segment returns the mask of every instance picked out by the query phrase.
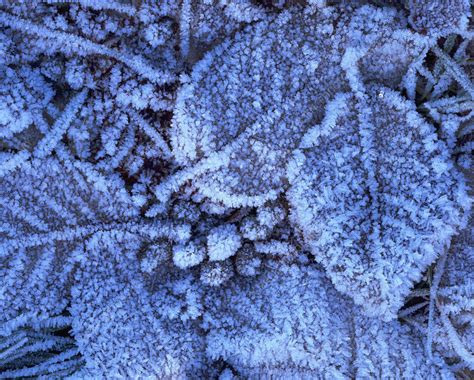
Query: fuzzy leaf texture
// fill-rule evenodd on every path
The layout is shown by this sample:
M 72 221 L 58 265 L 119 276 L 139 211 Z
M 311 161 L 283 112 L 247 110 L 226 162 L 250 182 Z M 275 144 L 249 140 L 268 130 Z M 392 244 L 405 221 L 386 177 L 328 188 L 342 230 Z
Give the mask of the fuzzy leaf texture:
M 424 271 L 450 243 L 450 239 L 465 222 L 465 216 L 470 204 L 462 178 L 450 162 L 445 145 L 434 135 L 434 128 L 422 120 L 410 103 L 387 87 L 370 88 L 365 103 L 349 94 L 339 94 L 328 104 L 326 116 L 321 125 L 314 127 L 304 136 L 301 146 L 288 168 L 292 186 L 288 194 L 293 220 L 300 228 L 316 260 L 324 266 L 337 289 L 349 295 L 371 315 L 378 315 L 388 319 L 394 318 L 415 281 L 419 281 Z
M 345 53 L 349 50 L 365 51 L 359 58 L 365 80 L 376 80 L 395 86 L 423 45 L 423 40 L 403 28 L 407 22 L 393 9 L 380 10 L 363 8 L 353 14 L 330 9 L 285 11 L 279 17 L 271 17 L 247 28 L 206 55 L 195 67 L 178 94 L 171 138 L 174 154 L 179 163 L 193 166 L 193 184 L 205 195 L 230 207 L 260 205 L 269 199 L 275 198 L 283 189 L 285 182 L 284 164 L 306 130 L 323 118 L 325 105 L 336 93 L 350 89 L 341 64 Z M 399 51 L 396 61 L 392 62 L 382 72 L 375 63 L 394 51 Z M 172 190 L 176 184 L 165 182 L 156 189 L 158 198 L 163 198 L 169 186 Z M 364 32 L 363 40 L 358 36 Z
M 122 188 L 122 183 L 118 178 L 107 180 L 87 167 L 78 170 L 70 162 L 64 164 L 53 158 L 42 160 L 36 160 L 24 165 L 9 176 L 2 179 L 0 191 L 1 204 L 0 209 L 1 221 L 0 238 L 2 282 L 1 286 L 0 297 L 5 308 L 2 318 L 6 319 L 25 312 L 48 314 L 61 312 L 68 302 L 68 290 L 74 279 L 74 268 L 88 257 L 96 247 L 84 250 L 83 241 L 88 237 L 100 232 L 136 234 L 138 242 L 142 238 L 153 239 L 160 235 L 160 229 L 168 227 L 137 221 L 137 211 L 126 192 Z M 95 185 L 90 185 L 90 176 L 95 176 Z
M 313 267 L 293 265 L 288 266 L 277 262 L 270 262 L 263 276 L 254 281 L 237 281 L 230 286 L 210 293 L 205 301 L 207 310 L 203 321 L 213 330 L 207 337 L 207 350 L 211 357 L 223 357 L 242 372 L 248 378 L 337 378 L 396 378 L 400 377 L 419 378 L 449 376 L 449 371 L 432 364 L 424 358 L 424 353 L 420 337 L 412 336 L 407 328 L 394 321 L 386 323 L 360 315 L 356 306 L 335 291 L 331 283 L 319 269 Z M 231 319 L 225 317 L 230 314 L 236 316 Z

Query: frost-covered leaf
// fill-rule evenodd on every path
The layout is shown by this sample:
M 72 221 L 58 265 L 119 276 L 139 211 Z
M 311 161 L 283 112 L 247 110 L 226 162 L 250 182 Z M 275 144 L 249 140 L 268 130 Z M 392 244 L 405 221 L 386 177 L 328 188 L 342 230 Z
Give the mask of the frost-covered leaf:
M 207 338 L 207 354 L 214 359 L 222 358 L 246 378 L 375 378 L 397 378 L 403 376 L 410 378 L 445 378 L 441 376 L 449 376 L 449 372 L 429 363 L 424 354 L 424 349 L 420 337 L 410 335 L 409 329 L 394 321 L 387 323 L 361 315 L 360 309 L 336 292 L 330 282 L 319 269 L 309 266 L 286 265 L 276 262 L 269 262 L 263 274 L 250 280 L 235 281 L 208 294 L 205 302 L 204 327 L 210 329 Z
M 410 65 L 419 60 L 420 54 L 426 50 L 428 40 L 403 28 L 406 22 L 403 12 L 397 12 L 393 9 L 389 10 L 385 8 L 379 10 L 366 6 L 355 11 L 348 26 L 346 46 L 354 50 L 349 54 L 361 55 L 357 63 L 362 79 L 366 82 L 375 82 L 395 89 L 400 83 Z
M 205 52 L 219 43 L 225 38 L 231 36 L 245 25 L 244 23 L 252 22 L 266 17 L 264 10 L 260 7 L 256 5 L 250 0 L 181 0 L 179 3 L 179 9 L 178 13 L 180 37 L 180 52 L 183 60 L 188 64 L 192 64 L 199 60 Z
M 408 7 L 410 15 L 409 20 L 411 25 L 417 30 L 425 33 L 434 35 L 441 34 L 445 35 L 450 32 L 462 30 L 467 30 L 469 19 L 471 15 L 471 4 L 470 0 L 408 0 Z
M 354 340 L 355 340 L 353 365 L 356 378 L 410 378 L 451 379 L 455 379 L 454 375 L 446 364 L 437 356 L 432 362 L 427 356 L 423 344 L 423 337 L 413 331 L 405 325 L 401 325 L 398 321 L 385 322 L 365 316 L 357 315 L 354 318 Z
M 195 65 L 190 77 L 183 79 L 185 83 L 179 91 L 171 135 L 173 151 L 178 163 L 189 167 L 156 189 L 157 197 L 162 200 L 167 198 L 166 193 L 174 190 L 187 180 L 191 180 L 201 193 L 213 200 L 221 201 L 228 206 L 259 205 L 277 196 L 286 183 L 284 165 L 306 130 L 322 120 L 326 103 L 337 93 L 350 88 L 341 64 L 360 65 L 363 78 L 368 81 L 377 80 L 395 86 L 423 44 L 416 36 L 404 29 L 407 21 L 394 9 L 363 7 L 354 12 L 343 7 L 286 11 L 277 16 L 271 16 L 247 28 L 214 49 Z M 386 57 L 392 51 L 400 51 L 397 60 L 387 64 Z
M 263 374 L 268 370 L 270 375 L 272 369 L 290 370 L 295 367 L 299 369 L 312 371 L 313 376 L 325 374 L 332 377 L 339 377 L 350 374 L 349 364 L 351 355 L 350 327 L 349 314 L 345 314 L 348 306 L 337 294 L 323 274 L 316 269 L 282 265 L 273 261 L 261 276 L 233 281 L 228 285 L 209 292 L 205 302 L 204 326 L 210 329 L 207 338 L 207 354 L 215 359 L 222 358 L 244 373 L 256 370 Z
M 73 333 L 86 360 L 86 369 L 92 378 L 103 377 L 134 378 L 139 377 L 180 378 L 193 367 L 199 367 L 203 350 L 203 339 L 196 330 L 195 322 L 184 318 L 179 303 L 176 315 L 171 314 L 173 301 L 168 299 L 165 289 L 174 284 L 175 292 L 181 287 L 183 295 L 191 292 L 189 285 L 186 281 L 178 281 L 169 276 L 161 277 L 157 281 L 164 281 L 165 287 L 154 299 L 143 281 L 134 251 L 138 247 L 125 243 L 120 235 L 105 233 L 96 235 L 86 242 L 86 249 L 93 252 L 99 246 L 100 255 L 93 255 L 77 274 L 77 283 L 72 290 L 72 300 L 71 313 L 74 317 Z
M 430 9 L 431 3 L 399 0 L 166 0 L 155 1 L 83 0 L 72 2 L 0 2 L 0 378 L 145 378 L 184 379 L 451 378 L 445 364 L 462 376 L 472 364 L 472 257 L 465 233 L 453 239 L 468 207 L 462 180 L 450 158 L 468 169 L 472 144 L 472 74 L 466 25 L 466 2 L 456 1 Z M 433 129 L 415 112 L 415 108 L 433 122 Z M 397 314 L 402 322 L 388 321 Z
M 316 260 L 324 266 L 337 289 L 353 298 L 356 303 L 362 305 L 368 314 L 381 316 L 385 319 L 393 319 L 414 282 L 420 279 L 423 272 L 447 246 L 459 227 L 464 223 L 470 203 L 461 174 L 456 171 L 449 158 L 449 152 L 444 144 L 438 141 L 433 128 L 418 115 L 411 103 L 386 87 L 370 88 L 369 95 L 358 100 L 351 94 L 340 94 L 328 105 L 324 122 L 309 131 L 302 140 L 302 147 L 288 167 L 292 185 L 288 195 L 294 223 L 302 230 L 304 238 Z
M 0 256 L 1 268 L 0 295 L 3 311 L 2 319 L 12 317 L 22 312 L 45 313 L 60 313 L 68 302 L 68 290 L 73 280 L 74 269 L 79 262 L 87 259 L 88 255 L 83 251 L 82 244 L 84 239 L 100 231 L 127 231 L 139 241 L 145 238 L 151 240 L 164 236 L 174 239 L 176 230 L 160 223 L 156 224 L 137 220 L 138 211 L 133 205 L 119 178 L 104 178 L 91 168 L 87 166 L 76 167 L 68 161 L 64 163 L 52 158 L 40 160 L 32 160 L 0 180 Z
M 446 357 L 460 362 L 460 366 L 474 370 L 474 220 L 472 216 L 468 227 L 454 238 L 437 294 L 437 301 L 438 312 L 436 322 L 435 342 L 438 350 Z

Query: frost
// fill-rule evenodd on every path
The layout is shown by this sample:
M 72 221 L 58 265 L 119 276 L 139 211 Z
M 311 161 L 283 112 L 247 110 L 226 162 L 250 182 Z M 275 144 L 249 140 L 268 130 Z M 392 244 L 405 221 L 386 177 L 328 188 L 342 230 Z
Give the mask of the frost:
M 201 270 L 201 274 L 200 279 L 204 284 L 214 286 L 218 286 L 224 283 L 228 280 L 233 276 L 233 270 L 231 265 L 228 261 L 226 262 L 211 262 L 203 266 Z
M 114 169 L 123 165 L 133 176 L 144 169 L 147 160 L 155 160 L 170 156 L 170 151 L 160 132 L 160 122 L 157 126 L 140 112 L 148 108 L 160 113 L 171 108 L 173 95 L 163 86 L 176 80 L 174 71 L 179 65 L 178 58 L 173 51 L 173 23 L 163 17 L 177 11 L 170 6 L 164 6 L 159 10 L 143 6 L 139 13 L 120 5 L 98 5 L 90 7 L 104 10 L 98 17 L 89 7 L 89 2 L 64 8 L 65 14 L 60 16 L 55 13 L 56 7 L 40 5 L 34 9 L 26 5 L 16 10 L 16 15 L 1 11 L 0 22 L 4 27 L 5 35 L 13 41 L 6 63 L 21 64 L 29 79 L 29 86 L 42 88 L 43 93 L 31 96 L 27 89 L 14 91 L 5 102 L 6 109 L 0 113 L 5 120 L 15 119 L 0 134 L 10 137 L 28 127 L 55 139 L 66 137 L 67 145 L 74 154 L 85 160 L 99 162 L 104 169 Z M 58 109 L 56 105 L 65 103 L 63 97 L 70 95 L 71 101 L 76 93 L 85 94 L 72 122 L 49 128 L 47 120 L 57 118 Z M 154 27 L 162 30 L 164 43 L 152 48 L 140 34 L 145 27 Z M 22 112 L 22 118 L 15 116 L 22 107 L 29 107 L 31 112 Z M 7 91 L 14 86 L 5 80 Z M 13 149 L 18 149 L 17 141 L 11 143 Z M 134 147 L 140 140 L 144 140 L 140 147 Z M 19 146 L 23 149 L 32 150 L 30 146 Z M 27 17 L 35 18 L 35 22 L 29 21 Z M 60 94 L 53 98 L 58 88 Z M 28 96 L 28 106 L 23 105 Z M 30 133 L 33 138 L 39 133 Z M 51 88 L 51 82 L 55 83 L 55 87 Z M 155 68 L 148 62 L 154 62 Z
M 0 325 L 0 365 L 2 369 L 1 378 L 39 377 L 61 377 L 72 374 L 85 364 L 73 338 L 61 336 L 60 331 L 70 327 L 71 317 L 57 316 L 46 319 L 37 319 L 30 316 L 22 315 L 22 321 L 15 326 L 6 324 Z M 6 328 L 11 331 L 5 335 Z
M 285 181 L 284 163 L 308 128 L 322 120 L 326 103 L 334 94 L 348 89 L 348 83 L 341 65 L 345 52 L 356 49 L 362 51 L 363 76 L 368 80 L 379 80 L 395 86 L 423 43 L 411 33 L 402 29 L 406 22 L 394 10 L 362 8 L 353 15 L 329 8 L 324 10 L 287 11 L 276 17 L 270 17 L 244 30 L 217 47 L 194 66 L 190 78 L 183 78 L 184 83 L 178 94 L 171 138 L 174 155 L 182 165 L 195 165 L 193 183 L 204 195 L 232 207 L 264 204 L 266 200 L 276 198 L 283 188 Z M 396 61 L 383 71 L 373 62 L 382 60 L 393 49 L 405 51 Z M 174 187 L 189 178 L 182 176 Z M 359 35 L 368 32 L 361 42 Z M 163 190 L 159 186 L 157 194 Z
M 224 225 L 216 228 L 211 231 L 207 238 L 208 255 L 210 261 L 221 261 L 226 259 L 234 255 L 241 246 L 241 238 L 237 231 L 236 225 L 229 224 L 231 225 Z
M 191 242 L 184 245 L 179 245 L 174 247 L 173 254 L 173 261 L 175 265 L 182 269 L 190 267 L 197 265 L 203 261 L 205 257 L 205 249 L 203 245 L 198 243 Z
M 410 335 L 409 330 L 395 321 L 387 323 L 358 315 L 356 308 L 338 294 L 324 275 L 317 268 L 282 265 L 272 261 L 262 277 L 251 282 L 245 281 L 234 282 L 226 289 L 219 289 L 209 294 L 206 299 L 207 310 L 204 316 L 205 325 L 212 329 L 208 337 L 207 354 L 214 358 L 223 358 L 241 371 L 244 376 L 254 378 L 269 376 L 284 378 L 294 376 L 306 378 L 317 378 L 327 376 L 334 378 L 349 378 L 396 377 L 402 374 L 411 378 L 438 377 L 440 373 L 449 376 L 449 372 L 429 363 L 425 357 L 420 337 Z M 228 314 L 235 315 L 233 319 L 225 318 Z
M 222 41 L 223 36 L 231 35 L 236 32 L 243 26 L 243 22 L 249 22 L 256 21 L 265 17 L 266 15 L 262 8 L 257 6 L 250 0 L 222 0 L 218 1 L 200 0 L 182 0 L 178 11 L 180 23 L 180 52 L 182 57 L 186 63 L 191 64 L 202 58 L 204 52 Z
M 0 118 L 0 135 L 2 141 L 6 141 L 14 135 L 27 129 L 35 120 L 54 95 L 54 91 L 46 81 L 39 70 L 25 68 L 16 72 L 10 68 L 7 68 L 0 76 L 0 95 L 1 99 Z
M 73 297 L 71 311 L 75 317 L 73 325 L 73 333 L 86 359 L 86 368 L 93 376 L 132 377 L 143 376 L 174 377 L 183 375 L 189 366 L 200 364 L 195 352 L 201 352 L 202 339 L 196 334 L 191 321 L 184 322 L 177 318 L 170 319 L 160 314 L 140 279 L 137 264 L 133 257 L 121 250 L 111 235 L 108 239 L 88 240 L 87 245 L 101 245 L 101 256 L 90 259 L 87 264 L 77 275 L 77 284 L 72 290 Z
M 466 29 L 468 25 L 468 20 L 471 13 L 469 0 L 439 0 L 435 1 L 425 0 L 410 0 L 408 3 L 408 8 L 410 11 L 410 15 L 409 19 L 412 26 L 417 30 L 427 33 L 444 33 Z
M 438 349 L 450 358 L 455 360 L 466 368 L 474 369 L 474 297 L 474 290 L 472 280 L 472 275 L 474 268 L 474 225 L 472 218 L 469 224 L 455 239 L 451 247 L 445 268 L 438 268 L 441 272 L 440 284 L 437 296 L 434 302 L 438 309 L 434 329 L 435 335 L 434 339 Z
M 0 378 L 79 379 L 347 379 L 435 379 L 470 378 L 474 369 L 472 219 L 473 86 L 472 39 L 468 1 L 338 0 L 225 0 L 0 2 Z
M 235 264 L 237 272 L 241 275 L 246 276 L 255 276 L 260 272 L 259 269 L 263 260 L 257 255 L 255 250 L 253 246 L 249 244 L 242 247 L 237 256 Z
M 179 239 L 179 227 L 173 232 L 167 224 L 141 222 L 137 220 L 137 211 L 131 203 L 127 194 L 122 188 L 121 181 L 116 178 L 106 181 L 99 191 L 84 178 L 88 171 L 74 168 L 71 164 L 65 165 L 54 159 L 35 160 L 24 165 L 6 178 L 2 178 L 0 193 L 1 204 L 0 209 L 0 253 L 2 281 L 0 288 L 0 296 L 4 309 L 2 320 L 27 312 L 41 313 L 51 315 L 61 312 L 69 300 L 69 289 L 74 280 L 75 269 L 81 264 L 96 247 L 90 246 L 87 254 L 82 247 L 82 241 L 86 238 L 105 232 L 135 236 L 138 242 L 142 239 L 155 239 L 164 234 Z
M 423 272 L 437 257 L 436 252 L 442 251 L 449 244 L 450 239 L 465 222 L 465 214 L 471 205 L 460 176 L 450 162 L 444 144 L 436 139 L 433 127 L 422 120 L 412 105 L 387 87 L 371 88 L 366 105 L 349 94 L 340 94 L 327 106 L 327 116 L 320 125 L 311 130 L 302 147 L 303 158 L 297 156 L 289 166 L 292 187 L 287 196 L 292 209 L 292 219 L 300 228 L 316 260 L 324 266 L 337 289 L 352 297 L 372 315 L 379 315 L 389 319 L 395 316 L 414 282 L 420 279 Z

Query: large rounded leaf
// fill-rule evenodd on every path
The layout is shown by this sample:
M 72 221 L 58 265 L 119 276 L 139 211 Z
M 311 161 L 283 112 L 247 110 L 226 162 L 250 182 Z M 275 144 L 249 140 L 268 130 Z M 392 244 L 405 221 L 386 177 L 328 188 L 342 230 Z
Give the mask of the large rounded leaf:
M 322 124 L 309 131 L 303 139 L 302 150 L 297 153 L 289 166 L 289 175 L 292 185 L 287 197 L 291 205 L 293 222 L 302 230 L 305 240 L 316 259 L 324 266 L 337 289 L 349 295 L 371 315 L 380 315 L 387 319 L 395 317 L 412 285 L 443 250 L 459 226 L 464 223 L 464 212 L 469 206 L 469 200 L 465 192 L 461 176 L 450 163 L 445 145 L 437 140 L 433 127 L 422 120 L 411 103 L 387 88 L 371 88 L 369 97 L 362 95 L 360 99 L 350 94 L 340 94 L 328 105 L 326 117 Z
M 292 151 L 297 147 L 302 136 L 309 127 L 321 121 L 326 103 L 338 92 L 350 90 L 341 62 L 347 51 L 353 52 L 344 59 L 363 66 L 362 74 L 366 81 L 378 80 L 391 85 L 396 85 L 419 48 L 412 33 L 402 30 L 406 22 L 394 9 L 380 9 L 364 7 L 356 11 L 331 8 L 287 11 L 250 26 L 206 55 L 195 67 L 178 94 L 171 137 L 174 155 L 180 164 L 190 166 L 204 159 L 208 162 L 200 165 L 192 181 L 204 195 L 232 207 L 244 205 L 259 205 L 278 194 L 286 183 L 284 167 Z M 397 51 L 400 58 L 389 65 L 385 64 L 387 52 Z
M 449 375 L 446 371 L 431 364 L 425 354 L 421 338 L 396 321 L 387 323 L 362 315 L 361 309 L 337 293 L 322 271 L 313 266 L 284 265 L 280 262 L 269 262 L 263 274 L 250 280 L 234 281 L 227 287 L 220 287 L 206 297 L 205 327 L 211 328 L 207 338 L 207 353 L 212 359 L 222 358 L 244 377 L 252 379 L 295 379 L 398 378 L 403 377 L 416 379 L 426 378 L 439 379 Z

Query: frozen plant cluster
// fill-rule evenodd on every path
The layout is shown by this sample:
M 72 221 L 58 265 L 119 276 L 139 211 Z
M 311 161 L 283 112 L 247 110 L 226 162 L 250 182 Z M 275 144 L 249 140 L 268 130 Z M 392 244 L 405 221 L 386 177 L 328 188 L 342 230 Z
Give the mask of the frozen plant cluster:
M 169 0 L 139 1 L 83 0 L 70 2 L 0 2 L 0 378 L 87 379 L 465 379 L 474 377 L 474 219 L 471 215 L 474 135 L 474 50 L 470 0 Z

